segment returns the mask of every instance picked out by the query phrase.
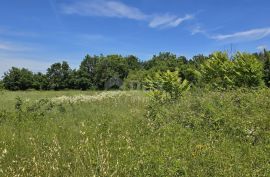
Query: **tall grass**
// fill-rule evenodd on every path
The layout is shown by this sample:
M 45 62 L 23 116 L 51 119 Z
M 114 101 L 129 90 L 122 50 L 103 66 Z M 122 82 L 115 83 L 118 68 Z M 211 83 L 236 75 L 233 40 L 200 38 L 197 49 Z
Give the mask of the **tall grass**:
M 112 95 L 101 99 L 92 99 L 88 96 L 97 97 L 105 93 L 68 91 L 66 92 L 2 92 L 0 96 L 1 103 L 0 108 L 0 176 L 268 176 L 270 172 L 270 132 L 270 90 L 264 90 L 254 91 L 244 90 L 223 92 L 191 91 L 186 93 L 179 102 L 167 105 L 160 105 L 156 108 L 154 117 L 149 116 L 148 100 L 144 92 L 136 92 L 106 93 Z M 73 100 L 81 95 L 87 95 L 88 101 L 80 101 L 72 102 L 66 100 Z M 65 101 L 57 101 L 65 94 Z

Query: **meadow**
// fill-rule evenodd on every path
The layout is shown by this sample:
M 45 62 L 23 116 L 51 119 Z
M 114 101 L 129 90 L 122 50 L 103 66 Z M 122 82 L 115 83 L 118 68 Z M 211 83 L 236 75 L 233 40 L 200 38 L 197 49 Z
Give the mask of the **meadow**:
M 143 177 L 148 176 L 235 176 L 270 176 L 270 89 L 253 90 L 243 89 L 221 92 L 194 89 L 186 92 L 177 102 L 152 106 L 146 92 L 140 91 L 106 91 L 102 92 L 88 91 L 20 91 L 16 92 L 0 91 L 0 176 L 105 176 Z

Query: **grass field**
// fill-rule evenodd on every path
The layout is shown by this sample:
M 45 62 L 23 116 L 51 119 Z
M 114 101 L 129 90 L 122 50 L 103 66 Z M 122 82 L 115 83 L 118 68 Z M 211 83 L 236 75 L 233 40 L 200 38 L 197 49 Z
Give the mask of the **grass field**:
M 270 91 L 266 89 L 256 91 L 242 90 L 223 92 L 197 91 L 191 91 L 185 94 L 177 103 L 153 106 L 149 111 L 150 101 L 144 92 L 134 91 L 116 92 L 46 91 L 11 92 L 5 91 L 0 92 L 0 176 L 85 176 L 129 176 L 133 177 L 158 176 L 246 176 L 269 176 L 270 172 Z

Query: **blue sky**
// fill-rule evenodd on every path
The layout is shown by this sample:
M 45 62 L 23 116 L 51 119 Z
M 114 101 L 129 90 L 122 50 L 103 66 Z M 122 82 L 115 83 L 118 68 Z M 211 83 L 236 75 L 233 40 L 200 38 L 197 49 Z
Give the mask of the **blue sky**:
M 260 51 L 261 49 L 270 47 L 270 0 L 138 0 L 134 1 L 128 0 L 2 0 L 0 7 L 0 76 L 12 66 L 25 67 L 35 71 L 44 71 L 54 62 L 67 60 L 73 68 L 78 66 L 84 56 L 88 53 L 92 55 L 107 54 L 120 54 L 124 55 L 133 54 L 144 60 L 149 59 L 153 55 L 163 51 L 168 51 L 180 55 L 191 57 L 196 54 L 208 54 L 217 50 L 230 50 L 231 46 L 234 51 L 238 50 L 252 52 Z

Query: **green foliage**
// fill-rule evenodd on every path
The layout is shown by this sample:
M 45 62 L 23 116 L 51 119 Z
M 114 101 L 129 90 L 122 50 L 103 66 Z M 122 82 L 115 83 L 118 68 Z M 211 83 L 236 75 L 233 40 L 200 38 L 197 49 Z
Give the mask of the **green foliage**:
M 184 78 L 188 81 L 189 81 L 190 84 L 192 84 L 192 86 L 200 86 L 201 82 L 202 75 L 201 72 L 194 68 L 190 67 L 191 68 L 188 68 L 183 71 L 182 71 Z
M 141 69 L 141 63 L 140 63 L 138 58 L 136 56 L 132 55 L 125 57 L 125 60 L 128 66 L 128 69 L 131 70 L 137 70 Z
M 263 83 L 262 76 L 263 78 L 262 65 L 259 61 L 258 62 L 255 56 L 250 54 L 244 53 L 240 53 L 238 52 L 234 57 L 234 77 L 235 75 L 234 82 L 236 87 L 242 87 L 255 88 L 261 86 Z
M 178 57 L 175 55 L 171 53 L 167 52 L 163 53 L 160 53 L 158 56 L 154 55 L 152 59 L 144 63 L 144 68 L 148 70 L 158 71 L 162 71 L 164 72 L 168 70 L 173 71 L 177 70 L 177 68 L 181 68 L 186 62 L 187 64 L 187 59 L 184 57 Z
M 270 136 L 270 93 L 269 89 L 259 90 L 244 89 L 221 92 L 192 89 L 184 94 L 175 104 L 162 104 L 157 109 L 159 121 L 159 128 L 154 129 L 150 121 L 143 116 L 148 113 L 146 107 L 150 103 L 144 92 L 121 92 L 122 96 L 113 97 L 113 99 L 100 99 L 89 102 L 79 102 L 71 105 L 67 102 L 61 105 L 65 109 L 64 113 L 56 107 L 48 111 L 44 111 L 49 107 L 49 103 L 53 98 L 61 96 L 80 96 L 98 95 L 99 92 L 61 91 L 4 92 L 0 97 L 1 102 L 0 107 L 0 176 L 113 176 L 265 176 L 269 176 Z M 22 115 L 22 122 L 14 122 L 17 112 L 14 107 L 18 95 L 20 95 Z
M 97 67 L 96 71 L 95 80 L 99 89 L 104 89 L 105 83 L 105 82 L 109 80 L 110 78 L 115 77 L 122 79 L 122 80 L 127 77 L 129 71 L 128 66 L 126 61 L 122 56 L 118 55 L 109 55 L 106 57 L 101 58 Z
M 263 76 L 262 71 L 262 67 L 261 63 L 257 60 L 255 56 L 250 54 L 238 52 L 234 57 L 233 55 L 233 60 L 230 60 L 227 53 L 217 52 L 212 54 L 209 60 L 208 60 L 202 65 L 201 70 L 205 84 L 211 85 L 210 87 L 223 90 L 239 87 L 256 88 L 261 86 L 263 82 L 262 79 Z
M 0 80 L 0 90 L 3 90 L 4 89 L 4 85 L 3 80 Z
M 144 81 L 146 78 L 149 72 L 145 70 L 131 70 L 128 75 L 128 76 L 124 81 L 124 89 L 129 90 L 141 90 L 143 89 Z
M 89 77 L 89 75 L 85 72 L 83 70 L 79 69 L 80 70 L 73 70 L 71 73 L 69 83 L 69 88 L 73 89 L 86 90 L 94 87 L 93 82 Z
M 63 89 L 68 88 L 69 85 L 70 75 L 72 71 L 69 66 L 67 62 L 63 61 L 62 63 L 56 63 L 52 65 L 51 66 L 47 71 L 47 77 L 49 82 L 49 86 L 50 88 L 55 90 L 59 90 Z
M 228 54 L 224 52 L 216 52 L 211 55 L 209 59 L 205 61 L 201 67 L 202 77 L 202 81 L 203 79 L 204 83 L 215 89 L 228 89 L 233 87 L 234 85 L 234 77 L 233 72 L 234 66 L 233 62 L 229 60 Z
M 46 75 L 42 73 L 39 72 L 33 75 L 33 82 L 32 87 L 37 90 L 48 90 L 50 88 L 49 85 L 49 81 Z
M 48 69 L 46 74 L 38 73 L 33 73 L 25 69 L 13 68 L 5 74 L 3 82 L 6 89 L 13 90 L 24 90 L 28 89 L 45 90 L 55 89 L 53 90 L 73 89 L 86 90 L 90 89 L 95 90 L 102 90 L 109 85 L 115 84 L 116 89 L 124 88 L 125 89 L 142 89 L 142 82 L 147 75 L 153 75 L 154 72 L 179 71 L 179 75 L 183 80 L 187 80 L 193 88 L 206 88 L 222 90 L 234 89 L 240 87 L 257 88 L 264 85 L 263 82 L 269 87 L 270 74 L 269 70 L 270 66 L 269 51 L 265 50 L 263 53 L 255 54 L 241 53 L 239 52 L 233 56 L 229 57 L 227 53 L 223 52 L 216 52 L 208 56 L 198 55 L 189 60 L 183 56 L 177 56 L 171 53 L 166 52 L 155 55 L 149 60 L 142 62 L 135 56 L 131 55 L 124 57 L 120 55 L 105 55 L 94 56 L 86 55 L 77 70 L 72 70 L 69 66 L 67 62 L 55 63 Z
M 33 78 L 33 73 L 30 71 L 24 68 L 20 69 L 15 67 L 12 67 L 9 71 L 4 74 L 3 82 L 6 89 L 15 91 L 16 90 L 26 90 L 32 88 Z
M 158 72 L 153 75 L 153 77 L 149 76 L 151 77 L 146 78 L 145 83 L 145 85 L 146 89 L 151 90 L 150 94 L 152 98 L 156 101 L 161 102 L 165 102 L 169 100 L 177 100 L 183 93 L 189 89 L 189 85 L 187 80 L 183 80 L 183 82 L 179 76 L 179 72 L 177 71 L 173 72 L 169 71 L 165 72 Z
M 91 87 L 94 85 L 96 85 L 96 81 L 95 80 L 97 67 L 101 57 L 95 56 L 91 57 L 90 55 L 86 55 L 82 62 L 81 63 L 79 71 L 78 71 L 76 76 L 74 77 L 75 81 L 73 82 L 79 82 L 74 84 L 79 84 L 81 88 L 85 90 L 86 89 Z M 79 79 L 81 80 L 76 80 Z
M 263 78 L 266 86 L 269 87 L 270 87 L 270 52 L 265 50 L 264 51 L 264 55 L 265 59 L 263 65 Z

